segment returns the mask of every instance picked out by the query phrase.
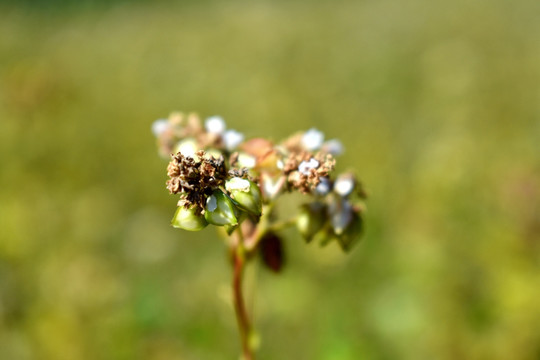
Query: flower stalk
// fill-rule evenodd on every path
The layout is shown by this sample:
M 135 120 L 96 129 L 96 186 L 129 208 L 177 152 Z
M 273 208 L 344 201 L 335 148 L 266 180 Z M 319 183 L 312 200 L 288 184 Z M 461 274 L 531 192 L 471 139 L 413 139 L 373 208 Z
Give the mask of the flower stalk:
M 239 332 L 242 348 L 242 360 L 254 360 L 254 350 L 252 344 L 252 328 L 245 304 L 243 292 L 243 277 L 246 261 L 246 256 L 244 244 L 244 238 L 241 230 L 239 227 L 236 232 L 237 236 L 237 241 L 234 246 L 233 253 L 233 279 L 232 283 L 233 297 L 233 301 Z

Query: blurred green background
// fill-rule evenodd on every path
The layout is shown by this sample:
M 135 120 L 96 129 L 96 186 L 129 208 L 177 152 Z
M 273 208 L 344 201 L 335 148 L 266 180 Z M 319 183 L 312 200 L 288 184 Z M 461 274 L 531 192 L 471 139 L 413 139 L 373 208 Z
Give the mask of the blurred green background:
M 347 151 L 338 161 L 339 170 L 355 169 L 369 190 L 366 236 L 352 254 L 343 256 L 337 247 L 306 246 L 294 231 L 287 233 L 287 269 L 278 277 L 257 266 L 249 269 L 247 286 L 257 294 L 251 299 L 262 339 L 259 359 L 540 359 L 540 1 L 462 0 L 447 2 L 424 0 L 250 1 L 131 2 L 6 1 L 0 7 L 0 360 L 139 359 L 238 359 L 239 345 L 228 290 L 230 274 L 223 245 L 212 228 L 192 235 L 169 227 L 176 201 L 164 188 L 166 162 L 158 157 L 150 124 L 174 110 L 197 111 L 203 116 L 222 115 L 230 126 L 252 136 L 265 135 L 277 141 L 296 131 L 315 127 L 343 141 Z

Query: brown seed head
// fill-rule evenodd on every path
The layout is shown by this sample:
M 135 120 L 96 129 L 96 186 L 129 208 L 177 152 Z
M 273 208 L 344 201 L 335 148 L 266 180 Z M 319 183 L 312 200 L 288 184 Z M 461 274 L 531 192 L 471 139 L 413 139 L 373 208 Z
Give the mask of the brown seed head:
M 181 198 L 178 204 L 180 206 L 189 207 L 195 205 L 202 211 L 205 205 L 206 199 L 212 192 L 215 189 L 224 184 L 227 174 L 223 157 L 217 159 L 212 157 L 206 157 L 204 151 L 197 152 L 197 159 L 183 155 L 179 152 L 173 156 L 167 168 L 167 174 L 170 178 L 167 182 L 167 187 L 171 194 L 181 194 Z

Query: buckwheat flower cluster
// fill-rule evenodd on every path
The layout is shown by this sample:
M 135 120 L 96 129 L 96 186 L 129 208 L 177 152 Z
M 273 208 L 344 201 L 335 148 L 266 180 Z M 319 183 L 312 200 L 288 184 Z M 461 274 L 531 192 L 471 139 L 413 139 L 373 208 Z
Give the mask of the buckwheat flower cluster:
M 293 225 L 308 243 L 316 241 L 323 245 L 335 242 L 345 251 L 349 251 L 362 234 L 365 193 L 358 179 L 351 173 L 335 174 L 336 159 L 344 150 L 342 143 L 335 139 L 325 140 L 324 134 L 316 129 L 299 132 L 279 142 L 260 137 L 248 139 L 239 131 L 228 128 L 221 116 L 210 116 L 203 121 L 195 114 L 172 113 L 167 119 L 159 119 L 152 124 L 152 131 L 156 137 L 160 155 L 169 159 L 167 187 L 170 193 L 179 196 L 176 211 L 171 222 L 174 227 L 191 231 L 198 231 L 210 225 L 218 226 L 227 242 L 233 273 L 232 298 L 237 319 L 242 349 L 242 360 L 254 360 L 256 345 L 252 323 L 243 296 L 242 278 L 246 263 L 258 258 L 270 271 L 280 273 L 285 262 L 283 229 Z M 275 208 L 279 198 L 295 192 L 302 194 L 304 200 L 298 207 L 297 213 L 291 219 L 283 219 Z
M 211 116 L 203 121 L 195 114 L 172 113 L 167 119 L 156 120 L 151 129 L 156 136 L 160 154 L 170 157 L 167 186 L 170 193 L 179 195 L 178 208 L 172 222 L 172 226 L 193 231 L 199 230 L 209 225 L 224 226 L 229 234 L 239 228 L 253 252 L 267 238 L 280 238 L 275 225 L 280 221 L 274 206 L 279 197 L 290 192 L 298 192 L 306 196 L 306 203 L 302 204 L 296 217 L 287 223 L 294 224 L 308 243 L 317 237 L 323 245 L 336 240 L 345 252 L 349 250 L 361 234 L 364 192 L 359 182 L 351 172 L 335 176 L 336 157 L 345 151 L 343 145 L 336 139 L 325 141 L 323 133 L 316 129 L 299 132 L 279 143 L 263 138 L 245 139 L 244 135 L 236 130 L 227 128 L 225 121 L 219 116 Z

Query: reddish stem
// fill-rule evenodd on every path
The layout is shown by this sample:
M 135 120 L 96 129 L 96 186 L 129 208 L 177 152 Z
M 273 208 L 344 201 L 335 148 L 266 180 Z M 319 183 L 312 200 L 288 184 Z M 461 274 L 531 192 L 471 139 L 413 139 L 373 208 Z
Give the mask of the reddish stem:
M 243 356 L 243 360 L 254 360 L 254 355 L 250 343 L 251 331 L 251 327 L 248 315 L 246 309 L 242 289 L 242 282 L 245 263 L 245 258 L 244 254 L 243 241 L 241 234 L 239 233 L 238 242 L 234 250 L 234 263 L 233 265 L 234 269 L 232 286 L 233 288 L 233 301 L 241 339 Z

